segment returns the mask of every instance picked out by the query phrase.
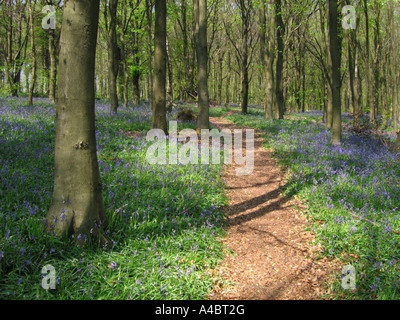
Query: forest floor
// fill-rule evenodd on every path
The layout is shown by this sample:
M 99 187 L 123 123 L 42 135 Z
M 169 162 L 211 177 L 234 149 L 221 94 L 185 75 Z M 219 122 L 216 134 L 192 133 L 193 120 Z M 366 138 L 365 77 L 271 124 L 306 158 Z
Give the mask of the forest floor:
M 298 200 L 281 195 L 281 189 L 285 182 L 285 174 L 273 158 L 270 151 L 266 150 L 262 145 L 262 139 L 259 132 L 255 129 L 254 138 L 254 170 L 251 175 L 243 176 L 236 175 L 235 169 L 240 166 L 234 163 L 227 166 L 224 176 L 227 186 L 227 194 L 229 201 L 226 212 L 228 226 L 227 235 L 222 241 L 233 254 L 226 253 L 224 260 L 214 272 L 220 276 L 227 285 L 217 281 L 209 296 L 210 300 L 313 300 L 322 299 L 329 296 L 329 284 L 333 279 L 332 271 L 340 272 L 342 265 L 338 260 L 330 260 L 317 254 L 322 250 L 315 242 L 312 233 L 306 230 L 309 223 L 306 218 L 299 209 L 301 205 Z M 220 129 L 240 129 L 222 117 L 213 117 L 209 120 Z

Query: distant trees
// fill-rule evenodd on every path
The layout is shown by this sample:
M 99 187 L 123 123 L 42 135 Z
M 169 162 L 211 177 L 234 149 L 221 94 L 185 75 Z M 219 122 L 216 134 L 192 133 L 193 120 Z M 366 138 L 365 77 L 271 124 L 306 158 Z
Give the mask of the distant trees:
M 360 115 L 369 115 L 371 125 L 392 126 L 397 132 L 400 114 L 398 104 L 399 98 L 398 83 L 400 67 L 396 53 L 400 20 L 396 13 L 400 10 L 400 1 L 364 0 L 347 1 L 297 0 L 283 2 L 279 0 L 207 0 L 205 23 L 206 38 L 200 36 L 199 20 L 195 8 L 199 0 L 165 0 L 165 36 L 168 40 L 165 75 L 168 79 L 168 100 L 198 101 L 201 115 L 207 100 L 216 103 L 240 103 L 242 113 L 246 113 L 249 104 L 264 104 L 267 120 L 282 119 L 286 112 L 314 109 L 324 110 L 324 121 L 330 130 L 335 126 L 334 113 L 340 103 L 342 111 L 354 113 L 354 127 L 360 126 Z M 160 79 L 160 44 L 159 33 L 164 29 L 158 27 L 159 19 L 154 0 L 101 1 L 95 77 L 96 96 L 110 99 L 111 111 L 116 112 L 120 100 L 125 108 L 131 100 L 135 106 L 144 98 L 163 114 L 155 126 L 164 127 L 163 84 L 158 89 L 152 88 Z M 26 95 L 30 101 L 33 96 L 48 96 L 51 101 L 55 100 L 59 46 L 60 23 L 65 3 L 60 0 L 1 0 L 0 15 L 0 92 L 11 96 Z M 41 11 L 45 5 L 54 6 L 57 17 L 56 29 L 43 30 L 40 23 L 47 13 Z M 356 29 L 344 29 L 341 23 L 348 13 L 341 13 L 345 5 L 352 5 L 355 11 Z M 332 17 L 330 7 L 336 3 L 338 16 Z M 334 31 L 332 18 L 336 20 L 337 36 L 331 35 Z M 336 72 L 333 65 L 339 65 L 340 87 Z M 206 46 L 199 43 L 200 39 L 206 39 Z M 206 83 L 208 98 L 203 94 Z M 204 74 L 208 75 L 198 80 L 198 74 Z

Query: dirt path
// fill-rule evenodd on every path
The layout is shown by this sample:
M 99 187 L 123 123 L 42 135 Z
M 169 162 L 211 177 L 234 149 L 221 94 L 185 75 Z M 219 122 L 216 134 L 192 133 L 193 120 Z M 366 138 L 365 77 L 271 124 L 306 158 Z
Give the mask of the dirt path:
M 330 274 L 332 270 L 341 271 L 341 266 L 336 262 L 329 261 L 325 259 L 315 260 L 315 253 L 318 247 L 313 244 L 313 236 L 308 232 L 303 231 L 308 222 L 303 215 L 295 209 L 295 200 L 280 195 L 280 188 L 284 185 L 283 174 L 269 152 L 262 147 L 262 141 L 257 131 L 255 131 L 254 152 L 254 170 L 252 174 L 247 176 L 237 176 L 235 170 L 236 164 L 229 165 L 224 176 L 227 186 L 229 205 L 226 210 L 229 225 L 228 236 L 222 241 L 234 252 L 234 256 L 228 254 L 220 267 L 215 271 L 232 284 L 228 286 L 221 286 L 217 282 L 209 298 L 213 300 L 229 299 L 244 300 L 303 300 L 320 299 L 321 295 L 327 291 L 326 282 L 330 280 Z M 220 117 L 209 120 L 221 129 L 226 128 L 232 130 L 237 128 L 226 119 Z

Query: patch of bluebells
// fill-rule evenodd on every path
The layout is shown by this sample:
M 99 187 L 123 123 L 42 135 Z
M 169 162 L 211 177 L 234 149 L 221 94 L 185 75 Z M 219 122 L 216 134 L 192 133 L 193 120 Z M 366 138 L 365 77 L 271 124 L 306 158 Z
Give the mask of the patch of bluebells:
M 244 120 L 239 116 L 232 117 L 235 121 L 264 129 L 266 136 L 266 144 L 274 149 L 274 154 L 291 173 L 284 192 L 292 196 L 296 194 L 306 200 L 309 214 L 318 222 L 320 228 L 314 228 L 325 246 L 327 254 L 341 257 L 346 261 L 357 265 L 357 272 L 366 276 L 357 279 L 358 295 L 364 298 L 375 298 L 400 297 L 400 237 L 393 230 L 400 231 L 400 158 L 398 154 L 389 150 L 379 140 L 369 136 L 360 137 L 344 130 L 342 144 L 335 146 L 330 143 L 331 133 L 323 126 L 308 120 L 289 120 L 270 122 L 265 122 L 262 116 L 253 115 Z M 319 111 L 297 114 L 302 118 L 323 116 Z
M 117 115 L 110 117 L 108 103 L 96 101 L 96 131 L 99 164 L 103 185 L 103 199 L 109 223 L 106 233 L 114 245 L 88 253 L 43 233 L 42 224 L 50 204 L 53 185 L 52 169 L 54 164 L 55 107 L 44 99 L 36 99 L 33 107 L 24 106 L 24 99 L 8 98 L 0 101 L 0 298 L 15 299 L 47 298 L 45 292 L 33 290 L 41 282 L 41 268 L 49 263 L 56 267 L 58 289 L 51 298 L 84 298 L 187 299 L 200 296 L 191 289 L 193 278 L 198 279 L 202 269 L 213 265 L 221 255 L 216 239 L 220 233 L 223 216 L 220 207 L 224 204 L 223 187 L 220 178 L 220 167 L 216 165 L 201 165 L 151 166 L 143 160 L 148 146 L 144 132 L 150 128 L 151 109 L 144 105 L 120 109 Z M 134 137 L 126 137 L 125 131 L 142 133 Z M 159 287 L 158 292 L 149 291 L 155 281 Z M 190 261 L 207 261 L 199 266 Z M 174 120 L 174 112 L 169 117 Z

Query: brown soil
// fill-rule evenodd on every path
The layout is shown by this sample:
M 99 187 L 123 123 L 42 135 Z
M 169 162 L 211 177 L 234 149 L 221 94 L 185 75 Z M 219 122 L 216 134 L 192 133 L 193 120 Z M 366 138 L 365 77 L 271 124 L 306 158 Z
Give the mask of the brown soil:
M 330 261 L 326 258 L 317 259 L 317 254 L 321 249 L 315 242 L 312 234 L 305 230 L 309 222 L 297 207 L 302 205 L 298 200 L 286 197 L 280 194 L 285 183 L 284 174 L 275 161 L 271 158 L 271 152 L 262 147 L 262 141 L 256 129 L 254 145 L 254 170 L 252 174 L 247 176 L 237 176 L 235 170 L 237 166 L 234 162 L 227 166 L 224 176 L 227 186 L 227 193 L 229 201 L 226 211 L 228 226 L 227 236 L 222 241 L 234 254 L 226 254 L 224 261 L 214 272 L 221 277 L 231 285 L 223 285 L 217 280 L 214 289 L 208 297 L 212 300 L 308 300 L 321 299 L 322 294 L 329 294 L 329 288 L 327 284 L 332 281 L 332 271 L 340 272 L 342 265 L 337 261 Z M 209 120 L 221 129 L 226 128 L 232 130 L 238 128 L 225 119 L 220 117 Z

